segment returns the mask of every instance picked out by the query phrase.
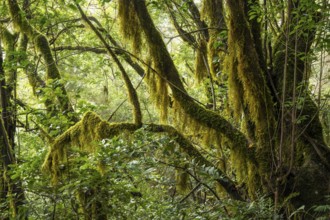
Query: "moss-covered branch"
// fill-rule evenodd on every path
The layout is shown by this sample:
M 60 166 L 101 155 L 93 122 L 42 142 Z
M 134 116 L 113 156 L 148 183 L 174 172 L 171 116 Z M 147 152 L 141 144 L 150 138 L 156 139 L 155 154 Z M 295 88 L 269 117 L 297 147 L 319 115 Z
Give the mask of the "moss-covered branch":
M 166 79 L 172 91 L 173 96 L 185 113 L 202 125 L 213 129 L 221 133 L 231 141 L 233 150 L 239 152 L 243 152 L 246 158 L 253 163 L 255 163 L 254 155 L 253 152 L 248 150 L 248 142 L 244 135 L 230 123 L 225 119 L 216 113 L 205 109 L 196 103 L 187 93 L 183 85 L 178 72 L 160 34 L 157 30 L 149 14 L 144 1 L 140 1 L 138 2 L 134 1 L 134 7 L 141 24 L 142 31 L 144 32 L 151 55 L 155 61 L 155 67 L 161 76 Z
M 220 33 L 225 31 L 227 27 L 226 26 L 224 13 L 223 0 L 204 0 L 203 3 L 202 13 L 202 17 L 206 22 L 211 29 L 209 29 L 209 36 L 207 48 L 208 54 L 207 52 L 209 64 L 212 77 L 216 80 L 218 80 L 219 73 L 222 73 L 223 67 L 222 68 L 224 57 L 224 51 L 226 51 L 226 37 L 222 37 L 222 39 L 219 39 L 219 36 L 224 35 Z M 219 40 L 222 43 L 219 46 Z M 215 60 L 219 60 L 219 62 L 214 62 Z
M 92 112 L 87 112 L 80 122 L 73 126 L 57 138 L 52 145 L 43 165 L 43 169 L 51 173 L 53 182 L 56 183 L 61 173 L 61 164 L 65 164 L 67 160 L 70 147 L 77 147 L 87 152 L 93 153 L 95 149 L 95 142 L 103 140 L 101 139 L 111 138 L 125 131 L 132 132 L 140 128 L 136 124 L 124 123 L 111 124 L 102 120 L 99 116 Z M 172 126 L 151 124 L 146 126 L 147 131 L 158 133 L 161 132 L 165 133 L 175 141 L 185 153 L 195 160 L 200 166 L 212 167 L 216 168 L 219 177 L 215 180 L 224 187 L 224 188 L 233 199 L 239 200 L 243 200 L 233 181 L 229 178 L 218 168 L 205 158 L 201 154 L 187 139 L 174 128 Z
M 126 123 L 110 124 L 107 122 L 102 120 L 99 116 L 92 112 L 87 112 L 81 120 L 61 135 L 57 137 L 52 145 L 46 158 L 43 165 L 43 170 L 50 172 L 52 175 L 52 179 L 55 184 L 57 182 L 61 172 L 60 168 L 60 164 L 65 162 L 67 159 L 68 151 L 71 146 L 79 147 L 81 149 L 90 152 L 94 152 L 95 142 L 106 138 L 110 138 L 124 131 L 134 131 L 140 127 L 136 124 Z
M 255 128 L 260 147 L 270 147 L 269 139 L 270 141 L 273 133 L 272 127 L 273 129 L 274 118 L 272 110 L 273 106 L 272 99 L 268 90 L 265 79 L 265 75 L 260 66 L 258 60 L 259 60 L 257 52 L 252 42 L 254 42 L 244 11 L 244 1 L 228 1 L 227 5 L 230 13 L 229 20 L 229 43 L 230 59 L 237 59 L 237 77 L 243 88 L 241 89 L 244 102 L 244 105 L 248 108 L 251 121 L 255 124 Z
M 64 112 L 72 112 L 73 110 L 68 97 L 66 90 L 64 86 L 60 81 L 61 77 L 57 66 L 50 49 L 49 43 L 45 35 L 36 30 L 28 21 L 24 15 L 23 11 L 20 8 L 16 0 L 7 0 L 7 2 L 11 17 L 13 21 L 14 25 L 21 32 L 27 35 L 31 42 L 33 42 L 37 50 L 41 55 L 46 65 L 46 69 L 47 79 L 56 80 L 60 88 L 61 88 L 62 94 L 57 96 L 57 98 L 60 104 L 61 110 Z
M 28 65 L 24 66 L 23 70 L 27 76 L 30 84 L 32 88 L 34 95 L 37 95 L 37 91 L 39 91 L 46 86 L 46 82 L 38 75 L 34 68 L 32 64 L 29 63 Z M 25 33 L 21 33 L 18 42 L 18 50 L 20 54 L 20 57 L 18 61 L 21 63 L 23 63 L 28 59 L 27 54 L 28 38 Z M 55 104 L 50 100 L 46 100 L 45 104 L 47 109 L 51 109 L 51 107 Z
M 15 117 L 17 116 L 15 108 L 11 102 L 11 93 L 14 88 L 15 90 L 16 72 L 16 67 L 13 63 L 14 58 L 14 47 L 15 37 L 10 32 L 0 26 L 0 98 L 0 107 L 1 111 L 0 120 L 0 153 L 1 157 L 0 162 L 0 167 L 3 172 L 0 177 L 0 199 L 5 208 L 0 210 L 9 210 L 8 215 L 12 218 L 17 218 L 19 207 L 20 209 L 25 201 L 24 191 L 22 189 L 20 179 L 13 180 L 9 174 L 12 166 L 16 164 L 15 151 L 14 147 L 15 145 L 15 140 L 16 124 Z M 8 66 L 4 68 L 2 45 L 4 41 L 5 47 L 6 60 Z M 22 218 L 26 218 L 24 214 L 20 213 Z M 7 81 L 14 81 L 10 82 L 10 86 Z M 5 213 L 4 218 L 7 219 Z
M 152 124 L 150 125 L 146 128 L 152 132 L 162 132 L 166 133 L 176 142 L 177 142 L 180 147 L 183 151 L 184 152 L 192 158 L 201 166 L 212 167 L 216 168 L 216 170 L 219 176 L 216 180 L 226 191 L 233 199 L 238 200 L 243 200 L 240 194 L 233 181 L 222 172 L 219 168 L 214 165 L 203 156 L 184 136 L 173 127 L 168 125 L 158 125 Z

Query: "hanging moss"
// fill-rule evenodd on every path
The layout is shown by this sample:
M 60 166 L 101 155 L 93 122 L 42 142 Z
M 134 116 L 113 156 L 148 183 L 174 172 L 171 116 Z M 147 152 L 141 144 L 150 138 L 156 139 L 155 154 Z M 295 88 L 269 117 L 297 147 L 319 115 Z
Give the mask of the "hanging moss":
M 208 31 L 209 33 L 209 38 L 207 47 L 208 53 L 208 58 L 210 69 L 211 74 L 214 80 L 216 80 L 217 76 L 222 70 L 222 65 L 224 57 L 224 52 L 226 49 L 225 44 L 226 46 L 226 38 L 220 33 L 226 29 L 226 25 L 224 17 L 225 12 L 223 6 L 223 0 L 204 0 L 202 8 L 202 17 L 206 22 L 210 28 Z
M 129 100 L 133 107 L 133 117 L 134 123 L 140 126 L 142 125 L 142 115 L 139 100 L 135 89 L 127 73 L 122 64 L 113 50 L 99 31 L 93 24 L 86 15 L 83 11 L 79 4 L 75 2 L 76 6 L 78 9 L 83 19 L 93 31 L 105 47 L 109 55 L 110 55 L 117 65 L 120 71 L 124 81 L 128 94 L 128 96 Z
M 210 72 L 212 77 L 216 80 L 218 77 L 220 73 L 222 73 L 224 56 L 224 52 L 220 50 L 219 46 L 216 46 L 221 39 L 218 39 L 217 35 L 220 33 L 216 33 L 218 34 L 212 34 L 207 45 L 207 52 L 208 50 L 207 56 L 210 68 Z
M 160 117 L 160 122 L 162 123 L 166 123 L 168 118 L 168 110 L 170 103 L 170 97 L 168 91 L 167 83 L 166 80 L 160 77 L 153 71 L 148 70 L 146 76 L 146 82 L 148 83 L 151 96 L 152 100 L 155 101 L 156 107 L 158 108 Z M 152 65 L 150 60 L 150 65 Z M 153 68 L 155 68 L 154 65 Z
M 206 77 L 209 76 L 208 71 L 208 66 L 207 68 L 208 63 L 207 54 L 207 45 L 205 40 L 201 39 L 199 39 L 199 44 L 197 49 L 196 49 L 195 68 L 195 77 L 199 83 L 200 82 Z
M 180 105 L 184 112 L 199 123 L 205 126 L 213 128 L 222 133 L 235 143 L 235 147 L 240 147 L 244 148 L 247 144 L 245 137 L 227 121 L 219 115 L 217 113 L 207 110 L 196 103 L 185 93 L 187 93 L 182 83 L 178 72 L 173 62 L 159 33 L 155 27 L 144 3 L 132 1 L 139 20 L 143 24 L 141 27 L 144 32 L 149 48 L 151 57 L 153 58 L 158 73 L 169 82 L 168 86 L 171 88 L 173 97 Z
M 237 156 L 236 160 L 241 166 L 248 167 L 247 162 L 251 163 L 255 168 L 259 166 L 255 156 L 256 151 L 256 147 L 247 147 L 250 145 L 244 134 L 243 134 L 224 118 L 218 114 L 202 107 L 193 100 L 187 93 L 180 79 L 180 76 L 173 62 L 159 33 L 155 27 L 146 8 L 144 1 L 138 3 L 132 0 L 138 18 L 142 29 L 146 37 L 146 41 L 150 51 L 150 55 L 154 62 L 155 68 L 160 77 L 164 78 L 169 82 L 168 85 L 171 89 L 174 100 L 176 111 L 180 114 L 184 114 L 183 119 L 191 120 L 198 124 L 215 130 L 231 141 L 230 148 Z M 251 94 L 253 95 L 250 101 L 246 101 L 245 105 L 249 104 L 251 112 L 255 115 L 253 122 L 258 123 L 257 130 L 263 134 L 257 146 L 263 146 L 270 151 L 269 144 L 266 140 L 269 125 L 267 120 L 271 120 L 272 115 L 266 113 L 269 113 L 269 105 L 267 92 L 263 93 L 265 91 L 260 92 L 260 88 L 263 88 L 263 75 L 259 68 L 256 72 L 255 66 L 252 67 L 255 61 L 255 56 L 250 60 L 243 56 L 247 52 L 245 47 L 243 52 L 241 43 L 235 42 L 236 47 L 241 50 L 238 54 L 237 58 L 240 71 L 237 76 L 245 79 L 241 79 L 244 90 L 244 99 Z M 260 166 L 266 169 L 269 165 L 269 152 L 263 151 L 257 152 L 262 159 L 265 166 Z M 256 82 L 261 87 L 257 88 L 255 84 L 249 85 L 249 82 Z M 244 46 L 253 47 L 248 45 L 249 41 L 245 41 Z M 244 73 L 249 73 L 248 76 L 244 76 Z M 266 122 L 262 121 L 267 118 Z M 250 91 L 245 92 L 245 89 Z M 262 107 L 261 110 L 257 108 Z
M 139 21 L 134 11 L 133 4 L 131 0 L 119 0 L 118 3 L 118 16 L 121 22 L 120 21 L 121 27 L 121 31 L 126 39 L 130 40 L 132 43 L 133 48 L 135 52 L 139 52 L 141 49 L 142 41 L 140 27 Z
M 259 162 L 258 164 L 258 168 L 260 176 L 271 173 L 272 162 L 270 157 L 273 144 L 271 138 L 274 131 L 274 118 L 272 98 L 270 95 L 265 79 L 265 74 L 260 67 L 258 60 L 258 55 L 253 44 L 253 39 L 250 31 L 249 26 L 244 14 L 244 4 L 240 1 L 231 1 L 227 3 L 230 14 L 228 28 L 229 26 L 229 40 L 228 38 L 229 51 L 233 52 L 230 56 L 231 62 L 237 62 L 237 71 L 234 69 L 229 69 L 228 73 L 230 78 L 231 85 L 238 85 L 234 94 L 240 95 L 239 99 L 243 101 L 242 105 L 237 103 L 236 106 L 241 106 L 240 109 L 242 112 L 244 105 L 244 111 L 247 111 L 246 118 L 248 115 L 247 121 L 250 121 L 255 125 L 251 127 L 254 129 L 253 135 L 256 139 L 256 155 Z M 233 65 L 234 63 L 229 64 Z
M 168 90 L 166 81 L 164 79 L 157 77 L 156 80 L 156 87 L 154 92 L 156 101 L 156 105 L 157 105 L 160 111 L 160 116 L 161 122 L 166 122 L 168 117 L 169 98 Z
M 236 52 L 232 50 L 231 50 L 228 57 L 227 56 L 225 64 L 228 76 L 228 93 L 229 105 L 233 112 L 234 119 L 238 120 L 237 121 L 241 119 L 242 114 L 243 110 L 243 87 L 238 77 L 237 72 L 238 61 L 236 57 Z

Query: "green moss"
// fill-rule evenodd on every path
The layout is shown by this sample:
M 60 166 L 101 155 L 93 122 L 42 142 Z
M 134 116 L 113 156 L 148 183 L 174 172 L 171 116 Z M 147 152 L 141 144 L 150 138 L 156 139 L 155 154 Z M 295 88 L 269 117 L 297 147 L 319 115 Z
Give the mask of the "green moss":
M 16 75 L 17 70 L 16 59 L 17 54 L 15 50 L 15 47 L 16 35 L 12 33 L 0 24 L 0 37 L 2 40 L 6 54 L 4 65 L 3 65 L 5 73 L 7 88 L 7 93 L 11 93 L 15 87 L 16 83 L 16 79 L 17 73 Z
M 135 10 L 141 26 L 146 38 L 147 44 L 157 72 L 157 76 L 171 82 L 167 84 L 171 88 L 173 97 L 185 114 L 200 124 L 204 126 L 212 128 L 222 133 L 227 137 L 234 142 L 233 146 L 244 149 L 248 145 L 244 135 L 236 129 L 226 120 L 216 113 L 205 109 L 196 103 L 187 95 L 177 70 L 173 62 L 159 33 L 155 27 L 144 3 L 138 3 L 133 1 Z M 248 156 L 251 160 L 253 156 L 247 153 Z
M 32 37 L 34 32 L 33 28 L 32 28 L 19 7 L 16 1 L 8 0 L 7 1 L 7 5 L 8 3 L 10 13 L 13 20 L 14 27 L 19 31 L 26 33 L 29 37 Z
M 159 111 L 160 119 L 161 123 L 166 123 L 168 118 L 168 110 L 170 98 L 169 96 L 167 84 L 166 80 L 158 76 L 154 72 L 148 71 L 146 77 L 146 82 L 148 83 L 151 96 L 152 100 L 154 101 Z
M 48 79 L 61 79 L 60 74 L 55 61 L 51 52 L 47 38 L 42 34 L 40 33 L 35 32 L 33 38 L 33 40 L 35 44 L 36 49 L 39 51 L 43 58 L 46 64 L 47 78 Z
M 228 8 L 230 13 L 228 25 L 230 30 L 228 42 L 230 54 L 229 55 L 229 66 L 228 70 L 230 93 L 230 99 L 234 101 L 234 109 L 236 117 L 244 115 L 245 124 L 243 124 L 250 141 L 256 141 L 255 148 L 256 156 L 258 163 L 258 174 L 263 177 L 271 172 L 272 163 L 270 155 L 272 150 L 273 144 L 270 138 L 274 133 L 274 116 L 272 99 L 265 78 L 265 74 L 260 66 L 258 55 L 253 43 L 253 37 L 250 30 L 248 21 L 246 20 L 242 3 L 235 1 L 229 1 Z M 240 160 L 244 158 L 240 152 L 235 152 L 234 158 Z M 239 169 L 243 169 L 240 163 L 244 163 L 244 161 L 238 162 Z M 245 167 L 244 172 L 248 171 L 248 167 Z M 252 188 L 252 185 L 247 187 Z
M 20 35 L 18 41 L 18 50 L 20 55 L 19 58 L 19 63 L 23 64 L 24 62 L 23 70 L 26 75 L 27 75 L 29 83 L 32 88 L 33 92 L 34 95 L 38 96 L 42 94 L 40 94 L 41 88 L 45 86 L 45 83 L 34 69 L 33 66 L 28 59 L 27 52 L 28 41 L 28 37 L 24 33 L 20 33 Z M 50 105 L 51 106 L 55 104 L 51 103 L 47 106 L 46 107 L 47 109 L 51 109 Z M 49 103 L 44 103 L 47 104 Z
M 15 42 L 15 36 L 11 33 L 4 27 L 0 24 L 0 34 L 2 42 L 3 43 L 5 48 L 9 48 L 8 47 L 12 48 Z
M 219 21 L 222 22 L 220 21 L 225 22 L 221 19 L 223 19 L 223 1 L 221 0 L 204 0 L 203 3 L 202 12 L 202 16 L 204 20 L 207 20 L 211 27 L 216 27 L 218 24 L 219 26 Z
M 230 106 L 230 107 L 233 111 L 234 118 L 238 121 L 240 120 L 243 112 L 244 107 L 243 106 L 243 87 L 238 77 L 237 72 L 238 61 L 236 57 L 235 51 L 230 51 L 230 53 L 226 60 L 225 64 L 228 76 L 228 95 Z
M 195 77 L 199 83 L 200 82 L 204 79 L 204 77 L 208 77 L 208 67 L 205 65 L 208 65 L 207 52 L 207 48 L 206 41 L 202 39 L 199 40 L 199 45 L 196 52 L 195 65 Z
M 224 57 L 225 43 L 226 43 L 224 38 L 218 38 L 224 36 L 221 33 L 226 27 L 224 15 L 223 0 L 204 0 L 202 10 L 202 18 L 208 25 L 208 27 L 212 27 L 208 30 L 209 36 L 207 48 L 207 55 L 211 74 L 214 80 L 217 80 L 217 75 L 223 70 L 222 63 Z M 220 42 L 224 45 L 219 45 Z
M 180 149 L 196 161 L 194 162 L 202 167 L 214 167 L 219 177 L 216 181 L 223 186 L 223 187 L 226 191 L 233 199 L 237 199 L 240 200 L 242 199 L 236 187 L 234 182 L 230 179 L 227 176 L 219 167 L 212 164 L 209 160 L 205 159 L 203 155 L 192 145 L 190 141 L 189 141 L 179 132 L 173 127 L 168 125 L 158 125 L 150 124 L 152 125 L 148 125 L 147 129 L 153 132 L 164 132 L 168 134 L 180 147 Z M 183 184 L 183 188 L 187 188 L 187 184 Z M 179 177 L 183 179 L 182 180 L 186 179 L 186 177 Z
M 119 3 L 118 10 L 118 16 L 120 20 L 121 27 L 121 31 L 126 39 L 130 40 L 132 42 L 133 48 L 135 52 L 139 52 L 141 49 L 142 41 L 140 27 L 139 21 L 134 10 L 132 1 L 128 0 L 119 0 L 118 3 Z

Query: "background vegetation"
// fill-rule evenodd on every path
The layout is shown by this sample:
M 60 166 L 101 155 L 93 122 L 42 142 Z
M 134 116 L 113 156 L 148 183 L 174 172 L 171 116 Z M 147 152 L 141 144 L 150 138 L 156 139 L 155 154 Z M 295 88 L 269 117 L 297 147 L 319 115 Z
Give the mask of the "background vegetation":
M 0 4 L 0 99 L 1 103 L 0 132 L 0 219 L 328 219 L 330 211 L 330 141 L 329 6 L 326 0 L 268 0 L 225 0 L 58 0 L 54 1 L 2 0 Z

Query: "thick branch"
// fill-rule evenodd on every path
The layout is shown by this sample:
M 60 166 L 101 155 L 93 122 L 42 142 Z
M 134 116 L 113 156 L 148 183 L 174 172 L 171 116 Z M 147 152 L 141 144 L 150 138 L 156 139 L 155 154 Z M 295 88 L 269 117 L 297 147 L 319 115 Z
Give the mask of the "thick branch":
M 196 161 L 199 165 L 208 167 L 212 167 L 216 168 L 216 170 L 219 176 L 216 180 L 219 184 L 223 186 L 223 187 L 232 198 L 236 200 L 243 200 L 243 199 L 240 194 L 234 183 L 230 178 L 226 176 L 226 174 L 213 164 L 205 158 L 201 154 L 186 138 L 173 127 L 168 125 L 158 125 L 152 124 L 147 126 L 147 129 L 153 132 L 164 132 L 168 134 L 173 140 L 179 144 L 180 148 L 192 158 L 196 160 Z
M 39 95 L 41 92 L 42 94 L 41 89 L 45 87 L 47 85 L 46 84 L 37 73 L 37 65 L 35 66 L 29 63 L 28 65 L 24 66 L 23 70 L 27 76 L 30 84 L 32 88 L 34 95 Z M 23 33 L 21 33 L 20 36 L 18 45 L 18 49 L 21 55 L 19 61 L 21 63 L 23 63 L 28 59 L 27 56 L 28 37 Z M 46 100 L 45 103 L 47 109 L 51 109 L 54 104 L 52 100 Z M 39 57 L 38 64 L 40 59 Z
M 134 6 L 141 24 L 142 30 L 145 34 L 149 48 L 154 59 L 161 60 L 161 65 L 157 66 L 160 72 L 159 74 L 167 80 L 172 91 L 173 96 L 187 115 L 188 115 L 199 123 L 215 130 L 221 133 L 230 140 L 233 142 L 232 150 L 242 152 L 250 162 L 254 163 L 255 161 L 253 153 L 248 150 L 248 142 L 244 135 L 234 127 L 224 118 L 214 112 L 207 110 L 196 103 L 187 93 L 183 85 L 178 72 L 160 34 L 157 30 L 148 12 L 144 1 L 140 1 L 138 2 L 134 1 Z
M 100 140 L 113 137 L 125 131 L 133 132 L 140 128 L 136 124 L 124 123 L 115 123 L 111 124 L 102 120 L 94 112 L 88 112 L 78 123 L 70 128 L 63 134 L 56 138 L 44 162 L 43 167 L 45 171 L 51 172 L 54 183 L 56 183 L 61 172 L 60 168 L 60 164 L 67 159 L 69 148 L 71 146 L 75 146 L 88 152 L 93 152 L 93 143 Z M 158 133 L 160 132 L 168 134 L 180 147 L 185 152 L 192 158 L 194 158 L 199 165 L 204 165 L 207 167 L 214 167 L 218 174 L 216 181 L 224 187 L 224 188 L 233 199 L 239 200 L 243 200 L 233 181 L 228 178 L 222 171 L 202 156 L 198 150 L 181 134 L 173 127 L 166 125 L 158 125 L 152 124 L 146 126 L 147 131 Z

